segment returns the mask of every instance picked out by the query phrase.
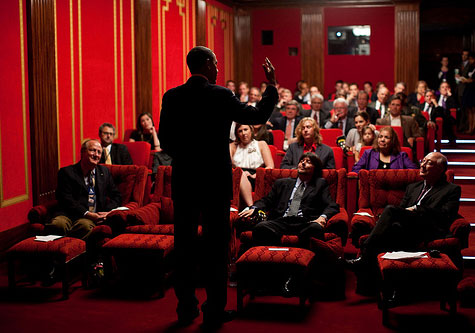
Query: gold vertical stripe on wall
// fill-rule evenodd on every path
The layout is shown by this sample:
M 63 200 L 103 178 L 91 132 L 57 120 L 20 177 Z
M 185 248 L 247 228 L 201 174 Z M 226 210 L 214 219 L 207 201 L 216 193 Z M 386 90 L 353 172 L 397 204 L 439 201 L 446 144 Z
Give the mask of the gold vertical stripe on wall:
M 0 207 L 4 207 L 22 202 L 29 199 L 29 193 L 28 160 L 27 141 L 26 98 L 26 86 L 25 69 L 24 46 L 24 31 L 23 22 L 24 18 L 23 9 L 23 0 L 19 0 L 20 47 L 21 75 L 22 101 L 23 138 L 24 160 L 25 188 L 25 193 L 15 197 L 5 200 L 4 201 L 3 184 L 3 177 L 1 149 L 1 125 L 0 128 Z
M 192 46 L 195 46 L 196 42 L 196 23 L 195 25 L 196 19 L 196 2 L 194 1 L 190 2 L 193 4 L 191 5 L 192 11 L 192 15 L 191 17 L 193 18 L 192 31 Z M 189 43 L 188 46 L 190 46 Z
M 186 53 L 186 19 L 185 14 L 183 10 L 185 6 L 185 0 L 176 0 L 176 4 L 179 10 L 178 11 L 182 21 L 182 47 L 183 53 L 187 54 Z M 183 81 L 186 81 L 186 55 L 182 54 L 183 59 L 182 62 L 182 75 Z
M 188 77 L 188 73 L 186 63 L 186 56 L 190 50 L 190 28 L 189 21 L 190 19 L 189 14 L 190 0 L 187 0 L 186 5 L 186 15 L 185 19 L 186 25 L 186 49 L 184 50 L 185 58 L 184 64 L 185 64 L 184 68 L 185 78 L 185 82 Z
M 118 124 L 118 81 L 117 68 L 118 64 L 117 57 L 117 17 L 116 10 L 117 12 L 116 0 L 114 0 L 113 3 L 113 27 L 114 35 L 113 33 L 114 45 L 114 79 L 114 93 L 115 109 L 114 107 L 115 113 L 115 125 L 117 128 Z
M 165 12 L 169 12 L 169 6 L 172 0 L 163 0 L 166 4 L 162 7 L 161 24 L 162 24 L 161 31 L 162 32 L 161 39 L 162 64 L 162 83 L 161 90 L 159 95 L 160 101 L 160 105 L 161 103 L 161 99 L 167 88 L 166 83 L 167 73 L 166 75 L 167 70 L 166 61 L 166 37 Z
M 70 0 L 69 5 L 70 3 L 70 51 L 71 73 L 71 102 L 72 124 L 72 145 L 73 159 L 73 163 L 76 163 L 76 136 L 75 113 L 75 91 L 74 87 L 75 83 L 74 60 L 74 23 L 73 4 L 73 0 Z
M 56 94 L 56 115 L 57 137 L 57 142 L 58 162 L 58 168 L 59 168 L 61 164 L 60 159 L 60 136 L 59 113 L 59 105 L 58 82 L 58 50 L 57 35 L 57 15 L 56 0 L 53 2 L 54 16 L 54 25 L 55 37 L 54 35 L 55 41 L 55 82 L 56 88 L 55 86 Z
M 134 33 L 135 35 L 134 26 L 134 0 L 130 0 L 131 8 L 130 6 L 131 14 L 131 60 L 132 82 L 132 109 L 133 115 L 132 119 L 136 118 L 135 117 L 136 111 L 136 107 L 135 103 L 136 99 L 135 94 L 135 44 Z M 125 130 L 124 128 L 124 132 L 125 134 Z
M 120 41 L 121 63 L 121 126 L 122 138 L 124 131 L 124 106 L 125 104 L 124 99 L 125 101 L 124 92 L 124 59 L 123 26 L 123 0 L 120 0 Z
M 79 51 L 78 49 L 79 55 L 79 94 L 80 116 L 80 134 L 81 144 L 84 139 L 83 134 L 83 95 L 82 72 L 82 27 L 81 20 L 82 22 L 81 9 L 81 0 L 78 0 L 78 45 Z

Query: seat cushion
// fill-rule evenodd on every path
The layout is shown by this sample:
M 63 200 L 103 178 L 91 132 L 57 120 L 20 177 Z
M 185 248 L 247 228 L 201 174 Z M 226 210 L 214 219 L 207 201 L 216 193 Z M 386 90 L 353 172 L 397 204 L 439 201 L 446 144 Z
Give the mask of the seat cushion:
M 163 257 L 167 255 L 172 251 L 174 244 L 174 237 L 169 235 L 141 234 L 121 234 L 104 244 L 103 247 L 104 250 L 114 252 L 124 250 L 131 251 L 129 250 L 144 251 L 151 251 L 159 253 L 163 253 Z
M 312 251 L 300 248 L 295 248 L 289 247 L 288 250 L 271 250 L 277 247 L 257 246 L 248 250 L 237 260 L 236 264 L 240 266 L 253 263 L 267 263 L 284 264 L 308 267 L 315 255 Z
M 30 237 L 12 246 L 7 252 L 8 258 L 19 258 L 26 257 L 31 258 L 37 256 L 51 257 L 61 262 L 68 262 L 86 251 L 86 243 L 82 240 L 76 238 L 64 237 L 48 242 L 35 241 L 35 237 Z

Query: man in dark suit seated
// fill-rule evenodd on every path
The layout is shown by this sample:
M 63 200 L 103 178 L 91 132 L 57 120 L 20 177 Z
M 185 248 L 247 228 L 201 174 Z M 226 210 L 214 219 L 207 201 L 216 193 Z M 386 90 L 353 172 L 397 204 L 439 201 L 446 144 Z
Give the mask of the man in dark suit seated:
M 355 112 L 355 114 L 358 112 L 363 111 L 367 112 L 370 118 L 370 123 L 374 125 L 379 117 L 379 113 L 373 108 L 368 106 L 369 99 L 369 95 L 364 91 L 362 90 L 358 92 L 357 99 L 357 112 Z
M 370 103 L 369 106 L 377 111 L 379 115 L 379 118 L 383 118 L 385 117 L 388 110 L 388 105 L 387 103 L 390 96 L 390 94 L 388 88 L 384 86 L 383 86 L 381 87 L 380 87 L 377 93 L 377 97 L 376 101 Z
M 273 130 L 283 130 L 287 144 L 284 143 L 284 149 L 286 150 L 289 145 L 297 140 L 295 137 L 295 130 L 302 117 L 299 116 L 299 108 L 300 106 L 298 102 L 292 100 L 287 102 L 285 106 L 285 116 L 271 119 L 273 126 Z
M 48 234 L 62 235 L 79 238 L 86 239 L 98 222 L 103 221 L 111 210 L 121 205 L 121 195 L 114 183 L 111 175 L 107 167 L 98 165 L 102 154 L 102 147 L 98 140 L 86 140 L 81 147 L 81 160 L 76 164 L 61 168 L 58 173 L 58 183 L 56 191 L 56 197 L 58 201 L 60 214 L 55 217 L 44 227 Z
M 330 113 L 327 111 L 322 110 L 322 106 L 324 101 L 324 99 L 322 95 L 318 93 L 311 96 L 311 109 L 309 110 L 302 110 L 301 113 L 302 117 L 309 117 L 315 119 L 315 120 L 320 128 L 322 128 L 329 117 L 330 119 Z
M 298 235 L 301 247 L 308 247 L 310 236 L 323 240 L 323 230 L 328 220 L 339 211 L 339 206 L 331 198 L 326 180 L 322 178 L 322 161 L 313 153 L 305 153 L 301 157 L 297 167 L 298 173 L 298 178 L 284 178 L 276 180 L 269 194 L 247 209 L 241 212 L 240 216 L 244 218 L 250 217 L 259 210 L 269 212 L 268 219 L 257 224 L 253 230 L 253 239 L 257 244 L 266 245 L 280 245 L 281 236 L 287 234 Z
M 447 182 L 445 171 L 447 170 L 447 158 L 439 152 L 428 153 L 423 160 L 420 167 L 420 175 L 423 180 L 407 186 L 405 194 L 399 206 L 387 206 L 369 236 L 362 245 L 360 258 L 347 260 L 348 266 L 352 269 L 358 271 L 369 269 L 376 264 L 376 256 L 380 253 L 388 251 L 405 250 L 414 250 L 422 242 L 429 242 L 436 239 L 444 238 L 450 233 L 449 228 L 451 224 L 457 217 L 461 192 L 460 186 Z
M 115 128 L 112 124 L 108 123 L 103 123 L 99 129 L 99 135 L 103 151 L 101 156 L 100 163 L 120 165 L 129 165 L 133 164 L 132 159 L 126 146 L 122 144 L 113 143 L 115 136 Z
M 347 135 L 351 128 L 355 128 L 354 117 L 348 114 L 348 102 L 342 98 L 338 98 L 333 102 L 334 106 L 334 112 L 330 119 L 326 121 L 324 128 L 328 129 L 333 128 L 338 128 L 342 129 L 344 135 Z

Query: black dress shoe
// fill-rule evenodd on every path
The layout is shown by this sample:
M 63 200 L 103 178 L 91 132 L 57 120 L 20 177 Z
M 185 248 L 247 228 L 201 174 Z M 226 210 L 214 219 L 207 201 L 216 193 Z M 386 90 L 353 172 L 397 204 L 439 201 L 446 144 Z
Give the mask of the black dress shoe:
M 225 323 L 233 320 L 236 316 L 236 311 L 232 310 L 224 310 L 224 311 L 217 313 L 210 313 L 203 311 L 203 328 L 207 330 L 214 330 L 219 328 Z
M 283 288 L 282 289 L 282 296 L 290 298 L 291 297 L 296 297 L 297 295 L 297 293 L 295 283 L 295 278 L 292 276 L 290 276 L 284 284 Z
M 360 257 L 353 259 L 349 259 L 345 260 L 345 267 L 353 271 L 359 271 L 367 267 L 368 263 L 364 258 L 365 257 L 360 256 Z
M 53 265 L 52 267 L 43 278 L 41 284 L 44 287 L 49 287 L 55 284 L 58 280 L 56 267 Z
M 194 319 L 198 317 L 200 312 L 198 308 L 197 307 L 189 311 L 183 312 L 178 313 L 178 322 L 179 326 L 186 326 L 190 325 L 193 321 Z

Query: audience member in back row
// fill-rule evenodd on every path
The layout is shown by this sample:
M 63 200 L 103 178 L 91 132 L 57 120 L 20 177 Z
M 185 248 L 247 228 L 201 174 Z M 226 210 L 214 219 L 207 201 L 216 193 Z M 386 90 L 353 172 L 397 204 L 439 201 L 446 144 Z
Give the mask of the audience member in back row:
M 254 136 L 254 131 L 253 126 L 240 124 L 236 124 L 235 131 L 236 141 L 230 144 L 230 154 L 233 166 L 234 167 L 240 167 L 243 171 L 240 183 L 240 195 L 247 207 L 253 205 L 252 193 L 255 184 L 256 168 L 263 167 L 271 169 L 275 168 L 270 149 L 265 141 L 257 141 Z
M 253 125 L 255 138 L 258 141 L 264 141 L 269 145 L 273 145 L 273 134 L 267 129 L 267 125 L 265 124 L 256 124 L 258 125 Z
M 366 150 L 352 169 L 353 172 L 358 172 L 362 169 L 370 170 L 375 169 L 416 169 L 417 167 L 411 160 L 405 152 L 401 152 L 401 149 L 397 134 L 393 128 L 388 126 L 381 129 L 378 136 L 373 145 L 372 149 Z
M 296 141 L 295 134 L 295 130 L 301 118 L 299 115 L 299 103 L 293 100 L 290 101 L 285 104 L 285 116 L 277 117 L 272 120 L 271 121 L 273 125 L 273 130 L 282 130 L 285 134 L 285 138 L 287 146 Z M 284 150 L 286 145 L 284 142 Z
M 241 102 L 248 102 L 249 98 L 249 84 L 246 82 L 242 81 L 239 83 L 238 90 L 238 96 Z
M 366 112 L 369 116 L 370 122 L 372 124 L 376 124 L 376 122 L 379 117 L 379 113 L 373 108 L 368 106 L 369 96 L 367 92 L 363 91 L 359 91 L 357 95 L 357 111 L 361 112 L 362 111 Z
M 421 136 L 418 124 L 413 117 L 409 116 L 401 115 L 401 111 L 403 106 L 402 98 L 398 95 L 395 95 L 391 97 L 389 105 L 389 114 L 383 119 L 378 119 L 377 122 L 378 125 L 401 126 L 403 131 L 404 140 L 403 145 L 409 147 L 415 147 L 415 139 Z
M 296 92 L 294 96 L 294 100 L 295 100 L 301 104 L 310 104 L 310 100 L 311 96 L 309 92 L 308 82 L 302 81 L 299 85 L 299 91 Z
M 262 97 L 260 90 L 256 87 L 252 87 L 249 92 L 248 102 L 248 105 L 256 106 Z
M 99 164 L 100 163 L 120 165 L 129 165 L 133 164 L 132 159 L 126 146 L 122 144 L 113 143 L 115 136 L 115 128 L 112 124 L 108 123 L 103 123 L 99 129 L 99 135 L 101 143 L 103 150 Z
M 315 119 L 319 127 L 323 127 L 326 122 L 330 117 L 330 113 L 328 111 L 324 111 L 322 108 L 323 102 L 323 96 L 320 94 L 316 94 L 311 96 L 311 109 L 309 110 L 302 110 L 301 116 L 305 117 L 309 117 Z
M 333 103 L 334 108 L 334 112 L 330 119 L 326 122 L 324 127 L 327 129 L 333 128 L 337 128 L 341 129 L 344 135 L 347 135 L 350 130 L 355 127 L 353 115 L 348 115 L 348 102 L 343 98 L 337 98 Z
M 388 89 L 384 84 L 379 87 L 379 88 L 376 95 L 376 101 L 369 103 L 369 107 L 373 108 L 378 111 L 379 117 L 377 118 L 384 118 L 386 115 L 388 107 L 388 100 L 390 96 L 390 94 Z
M 236 94 L 236 85 L 234 81 L 232 80 L 228 80 L 226 83 L 226 88 L 227 88 L 233 92 L 233 94 Z
M 154 155 L 154 159 L 152 168 L 152 172 L 156 173 L 159 165 L 171 165 L 171 157 L 167 154 L 161 150 L 159 141 L 152 116 L 149 112 L 145 112 L 140 114 L 137 120 L 137 129 L 133 131 L 129 139 L 130 142 L 143 141 L 150 143 L 151 149 L 157 151 Z
M 257 202 L 248 210 L 244 210 L 239 215 L 244 218 L 250 217 L 258 210 L 263 210 L 269 212 L 268 220 L 260 222 L 253 228 L 253 238 L 257 244 L 266 245 L 279 245 L 283 234 L 298 235 L 300 246 L 308 249 L 310 236 L 323 240 L 323 231 L 329 219 L 339 211 L 339 207 L 330 196 L 328 185 L 322 177 L 322 163 L 314 153 L 305 153 L 298 158 L 298 179 L 286 178 L 278 179 L 274 184 L 270 193 Z
M 61 168 L 58 173 L 58 185 L 56 191 L 56 196 L 59 206 L 59 213 L 45 227 L 47 234 L 61 235 L 85 239 L 89 236 L 92 230 L 98 222 L 103 221 L 111 210 L 118 207 L 121 203 L 121 195 L 115 185 L 108 168 L 104 166 L 98 165 L 102 154 L 102 147 L 98 140 L 86 140 L 81 147 L 81 160 L 77 163 L 73 165 Z
M 425 92 L 428 88 L 427 83 L 422 80 L 418 80 L 416 84 L 416 88 L 414 92 L 413 92 L 408 95 L 407 102 L 409 106 L 416 106 L 416 107 L 420 104 L 424 102 L 424 98 Z
M 290 169 L 298 167 L 299 159 L 303 153 L 312 152 L 316 154 L 320 159 L 324 169 L 335 169 L 335 161 L 332 148 L 324 144 L 320 133 L 320 129 L 313 118 L 306 117 L 301 120 L 296 129 L 297 142 L 291 144 L 288 149 L 281 163 L 280 168 L 283 169 Z
M 363 143 L 364 129 L 368 126 L 372 130 L 370 134 L 375 134 L 376 136 L 380 133 L 376 129 L 374 125 L 370 123 L 368 113 L 364 111 L 358 111 L 354 117 L 355 128 L 352 128 L 348 133 L 346 137 L 346 146 L 348 146 L 355 155 L 355 159 L 358 162 L 359 156 L 359 152 Z M 373 141 L 371 141 L 372 146 Z M 358 158 L 356 158 L 357 154 Z

